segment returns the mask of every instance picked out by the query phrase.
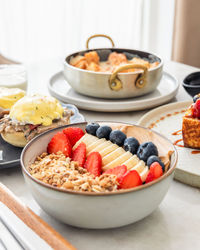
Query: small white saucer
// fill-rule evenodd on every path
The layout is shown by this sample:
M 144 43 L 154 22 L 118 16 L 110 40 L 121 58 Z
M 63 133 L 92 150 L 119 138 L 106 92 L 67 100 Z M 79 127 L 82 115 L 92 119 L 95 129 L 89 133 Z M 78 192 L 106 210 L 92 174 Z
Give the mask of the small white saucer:
M 96 111 L 111 112 L 118 112 L 131 111 L 142 110 L 152 108 L 162 104 L 166 103 L 172 99 L 176 94 L 178 90 L 179 85 L 177 79 L 173 76 L 168 73 L 164 72 L 162 78 L 158 87 L 155 91 L 151 93 L 137 98 L 121 99 L 113 100 L 115 99 L 103 99 L 85 96 L 77 93 L 71 87 L 65 80 L 62 72 L 59 72 L 52 76 L 48 84 L 48 88 L 51 95 L 64 102 L 70 103 L 75 105 L 80 109 Z

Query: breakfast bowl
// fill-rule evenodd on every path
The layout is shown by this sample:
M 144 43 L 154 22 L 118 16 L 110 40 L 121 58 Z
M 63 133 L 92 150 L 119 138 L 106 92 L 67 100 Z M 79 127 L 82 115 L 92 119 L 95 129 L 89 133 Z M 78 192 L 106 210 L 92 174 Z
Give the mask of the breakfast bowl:
M 163 63 L 162 59 L 155 55 L 144 51 L 120 48 L 101 48 L 93 50 L 88 49 L 88 44 L 91 38 L 99 36 L 103 36 L 110 39 L 114 47 L 113 40 L 109 37 L 104 35 L 94 35 L 88 39 L 86 46 L 87 50 L 77 52 L 69 55 L 65 58 L 63 74 L 66 80 L 75 91 L 81 94 L 94 97 L 112 99 L 118 99 L 135 97 L 150 93 L 155 90 L 161 80 L 162 74 Z M 76 61 L 76 58 L 80 58 L 80 63 L 83 62 L 84 56 L 88 54 L 89 60 L 94 60 L 89 56 L 95 52 L 96 54 L 97 60 L 101 67 L 93 62 L 87 67 L 78 65 L 71 62 Z M 111 70 L 107 70 L 107 63 L 111 54 L 114 56 L 125 57 L 126 62 L 120 63 L 112 61 L 117 64 Z M 116 61 L 121 58 L 114 58 Z M 152 65 L 155 64 L 152 68 L 148 65 Z
M 25 146 L 21 155 L 21 161 L 22 171 L 26 182 L 34 198 L 43 210 L 55 218 L 64 223 L 74 226 L 83 228 L 98 229 L 113 228 L 127 225 L 142 219 L 152 213 L 159 205 L 165 196 L 172 181 L 177 161 L 177 151 L 170 141 L 161 135 L 149 129 L 134 125 L 124 123 L 112 122 L 97 122 L 101 125 L 109 125 L 113 130 L 119 129 L 125 133 L 129 137 L 136 137 L 140 143 L 150 141 L 157 145 L 160 158 L 168 160 L 167 169 L 161 177 L 148 183 L 133 188 L 116 190 L 111 192 L 102 192 L 76 191 L 57 187 L 47 184 L 31 175 L 28 167 L 35 161 L 36 157 L 47 151 L 47 146 L 52 138 L 59 132 L 69 127 L 78 127 L 85 130 L 87 122 L 65 126 L 48 131 L 36 137 Z

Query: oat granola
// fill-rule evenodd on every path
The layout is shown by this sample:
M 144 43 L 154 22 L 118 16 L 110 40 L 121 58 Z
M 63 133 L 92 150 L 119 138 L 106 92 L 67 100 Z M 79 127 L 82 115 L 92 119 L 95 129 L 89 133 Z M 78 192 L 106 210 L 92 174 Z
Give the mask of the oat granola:
M 36 158 L 35 162 L 28 167 L 28 170 L 33 177 L 43 182 L 51 185 L 55 187 L 77 191 L 102 192 L 107 192 L 116 191 L 118 186 L 117 178 L 115 175 L 105 174 L 98 177 L 94 177 L 94 175 L 90 174 L 87 170 L 79 166 L 77 162 L 72 161 L 59 151 L 57 154 L 50 154 L 44 153 Z

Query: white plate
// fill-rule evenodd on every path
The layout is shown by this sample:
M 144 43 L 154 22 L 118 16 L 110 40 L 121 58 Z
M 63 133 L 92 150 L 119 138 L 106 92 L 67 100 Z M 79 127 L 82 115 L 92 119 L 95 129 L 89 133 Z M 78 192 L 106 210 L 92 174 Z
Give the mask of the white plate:
M 99 111 L 110 112 L 114 112 L 133 111 L 147 109 L 166 103 L 173 98 L 176 94 L 178 90 L 179 85 L 175 77 L 174 77 L 168 73 L 164 72 L 160 83 L 157 89 L 153 92 L 144 96 L 138 97 L 137 98 L 121 99 L 116 100 L 95 98 L 82 95 L 75 92 L 65 80 L 62 71 L 52 76 L 48 84 L 49 93 L 61 101 L 71 103 L 75 105 L 79 108 L 87 110 Z
M 186 102 L 179 102 L 166 105 L 162 106 L 151 111 L 146 114 L 139 120 L 138 124 L 142 126 L 151 128 L 155 131 L 159 132 L 168 138 L 174 143 L 177 140 L 182 138 L 182 134 L 176 135 L 171 134 L 176 131 L 181 130 L 182 126 L 182 118 L 184 114 L 183 110 L 187 109 L 192 102 L 188 101 Z M 193 149 L 181 147 L 177 147 L 179 157 L 177 167 L 175 171 L 175 179 L 176 179 L 186 184 L 198 187 L 200 187 L 200 154 L 192 154 Z M 170 116 L 166 114 L 175 114 Z M 182 140 L 179 144 L 183 144 Z M 175 112 L 179 112 L 176 115 Z M 166 117 L 163 119 L 162 121 L 162 117 Z M 154 125 L 153 127 L 150 125 Z

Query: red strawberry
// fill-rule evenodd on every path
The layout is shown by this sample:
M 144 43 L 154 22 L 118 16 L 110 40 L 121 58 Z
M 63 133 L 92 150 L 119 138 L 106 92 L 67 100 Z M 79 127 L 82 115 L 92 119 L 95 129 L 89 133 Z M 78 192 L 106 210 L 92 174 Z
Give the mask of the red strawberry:
M 149 171 L 149 172 L 146 178 L 145 183 L 148 183 L 154 180 L 154 174 L 153 173 Z
M 86 161 L 84 166 L 87 170 L 89 172 L 95 176 L 96 178 L 96 176 L 100 176 L 102 169 L 102 160 L 101 155 L 97 152 L 93 152 L 89 154 Z
M 52 153 L 56 153 L 60 151 L 67 157 L 71 157 L 72 149 L 71 145 L 69 140 L 65 134 L 61 132 L 57 132 L 59 133 L 55 134 L 49 143 L 47 148 L 47 152 L 51 154 Z
M 163 173 L 162 166 L 157 162 L 155 162 L 151 164 L 150 169 L 145 182 L 146 183 L 150 182 L 158 178 L 163 175 Z
M 200 99 L 198 99 L 195 103 L 193 107 L 193 116 L 200 119 Z
M 126 172 L 123 177 L 122 177 L 120 181 L 120 185 L 119 187 L 123 189 L 125 189 L 132 188 L 137 186 L 142 185 L 142 181 L 140 176 L 136 170 L 132 170 L 127 172 Z
M 64 129 L 63 132 L 66 136 L 67 135 L 69 139 L 72 146 L 73 147 L 78 140 L 84 135 L 84 133 L 82 129 L 78 127 L 68 127 Z
M 117 176 L 117 179 L 119 183 L 120 181 L 123 176 L 127 171 L 127 166 L 123 165 L 119 166 L 118 166 L 111 169 L 106 170 L 104 173 L 105 174 L 112 174 Z
M 83 167 L 86 159 L 86 144 L 82 142 L 81 142 L 75 150 L 73 151 L 72 156 L 72 160 L 78 162 L 81 167 Z

